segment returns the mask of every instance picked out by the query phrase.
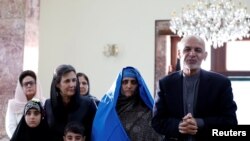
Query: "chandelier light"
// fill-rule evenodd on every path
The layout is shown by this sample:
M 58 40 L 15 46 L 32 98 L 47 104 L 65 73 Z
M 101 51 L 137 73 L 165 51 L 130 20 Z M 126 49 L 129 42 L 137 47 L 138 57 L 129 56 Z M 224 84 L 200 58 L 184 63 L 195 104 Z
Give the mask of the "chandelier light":
M 191 6 L 187 6 L 187 8 L 183 8 L 180 16 L 176 16 L 176 12 L 173 13 L 173 17 L 170 21 L 170 29 L 176 34 L 181 37 L 188 35 L 196 35 L 200 36 L 206 40 L 208 44 L 215 48 L 223 46 L 223 44 L 229 41 L 241 40 L 245 37 L 248 38 L 250 29 L 250 17 L 247 13 L 247 8 L 242 6 L 242 3 L 237 0 L 234 3 L 233 0 L 199 0 L 195 4 Z

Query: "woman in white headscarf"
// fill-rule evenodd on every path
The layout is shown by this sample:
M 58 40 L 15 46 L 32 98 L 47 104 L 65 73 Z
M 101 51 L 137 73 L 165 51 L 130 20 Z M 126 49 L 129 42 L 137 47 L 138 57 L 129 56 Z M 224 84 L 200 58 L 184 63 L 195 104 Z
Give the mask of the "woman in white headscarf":
M 11 138 L 23 114 L 24 108 L 27 102 L 33 98 L 37 98 L 38 99 L 44 104 L 45 99 L 42 95 L 40 86 L 38 83 L 36 73 L 30 70 L 26 70 L 21 73 L 18 80 L 14 98 L 9 100 L 8 102 L 7 111 L 5 119 L 5 127 L 8 137 Z

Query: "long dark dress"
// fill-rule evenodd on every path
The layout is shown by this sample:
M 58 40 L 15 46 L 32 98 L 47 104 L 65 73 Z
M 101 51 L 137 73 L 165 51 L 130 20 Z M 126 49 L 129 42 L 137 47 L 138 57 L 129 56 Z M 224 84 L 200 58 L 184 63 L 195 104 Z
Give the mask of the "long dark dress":
M 42 119 L 40 124 L 36 127 L 35 128 L 31 128 L 26 124 L 25 120 L 25 116 L 23 116 L 20 121 L 10 141 L 51 141 L 48 124 L 47 124 L 46 120 Z

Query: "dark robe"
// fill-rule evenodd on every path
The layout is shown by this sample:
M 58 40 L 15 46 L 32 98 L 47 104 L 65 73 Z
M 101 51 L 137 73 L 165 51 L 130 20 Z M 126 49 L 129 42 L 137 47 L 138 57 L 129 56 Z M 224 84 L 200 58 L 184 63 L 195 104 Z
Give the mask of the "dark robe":
M 46 120 L 42 119 L 40 123 L 37 127 L 33 128 L 31 128 L 26 124 L 25 120 L 25 116 L 23 116 L 20 121 L 10 141 L 51 141 L 48 124 L 47 124 Z
M 155 132 L 153 128 L 151 126 L 152 113 L 150 109 L 145 105 L 141 99 L 140 100 L 139 94 L 135 94 L 135 95 L 131 97 L 127 97 L 123 95 L 120 95 L 118 99 L 116 109 L 123 126 L 131 140 L 132 141 L 161 141 L 164 137 Z

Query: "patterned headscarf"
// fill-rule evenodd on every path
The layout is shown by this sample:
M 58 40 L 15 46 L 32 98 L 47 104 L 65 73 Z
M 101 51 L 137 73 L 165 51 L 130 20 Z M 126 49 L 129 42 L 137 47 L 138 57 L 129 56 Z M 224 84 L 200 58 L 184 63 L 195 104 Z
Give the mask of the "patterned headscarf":
M 29 101 L 28 102 L 25 106 L 24 110 L 24 114 L 25 116 L 30 109 L 35 109 L 41 113 L 42 111 L 41 106 L 39 104 L 39 100 L 35 99 L 33 99 Z

